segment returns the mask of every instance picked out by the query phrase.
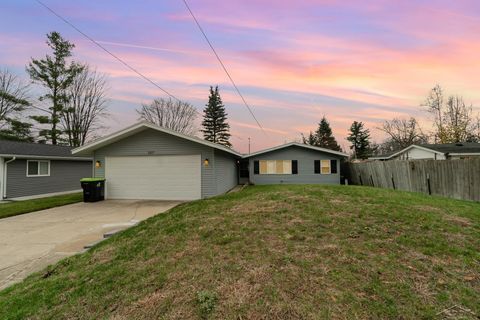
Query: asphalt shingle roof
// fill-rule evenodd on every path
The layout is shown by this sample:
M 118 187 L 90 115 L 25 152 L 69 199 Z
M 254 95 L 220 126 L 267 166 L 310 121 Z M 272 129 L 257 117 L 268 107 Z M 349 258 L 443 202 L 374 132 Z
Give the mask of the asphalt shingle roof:
M 71 152 L 72 147 L 64 146 L 53 145 L 33 143 L 20 142 L 4 140 L 0 140 L 0 155 L 23 155 L 36 156 L 69 157 L 74 157 Z
M 480 153 L 480 143 L 466 142 L 461 143 L 441 144 L 423 144 L 419 145 L 419 146 L 434 150 L 439 152 L 446 153 Z

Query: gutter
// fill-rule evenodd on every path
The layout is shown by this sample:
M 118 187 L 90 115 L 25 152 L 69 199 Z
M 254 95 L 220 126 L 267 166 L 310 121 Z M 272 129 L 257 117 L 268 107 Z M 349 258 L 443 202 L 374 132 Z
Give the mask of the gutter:
M 78 157 L 70 156 L 72 157 L 64 156 L 49 156 L 33 155 L 29 155 L 9 154 L 0 154 L 0 157 L 12 157 L 18 159 L 41 159 L 62 160 L 67 160 L 88 161 L 93 161 L 93 158 L 89 157 Z
M 5 162 L 4 163 L 4 167 L 2 181 L 3 190 L 3 194 L 1 195 L 1 199 L 5 199 L 6 197 L 6 193 L 7 187 L 6 183 L 7 179 L 7 164 L 12 162 L 16 160 L 16 159 L 15 155 L 13 158 Z

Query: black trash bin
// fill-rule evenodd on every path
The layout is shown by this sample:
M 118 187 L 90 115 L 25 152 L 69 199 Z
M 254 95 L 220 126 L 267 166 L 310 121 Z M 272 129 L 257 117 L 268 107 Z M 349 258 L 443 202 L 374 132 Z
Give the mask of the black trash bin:
M 101 178 L 84 178 L 80 180 L 83 191 L 83 202 L 95 202 L 104 200 L 104 193 L 105 179 Z

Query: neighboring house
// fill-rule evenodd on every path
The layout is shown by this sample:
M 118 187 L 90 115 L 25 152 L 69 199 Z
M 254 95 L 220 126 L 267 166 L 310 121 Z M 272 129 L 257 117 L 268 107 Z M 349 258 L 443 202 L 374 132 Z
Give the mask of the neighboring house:
M 430 144 L 412 145 L 403 149 L 402 150 L 379 156 L 369 158 L 369 160 L 417 160 L 424 159 L 443 160 L 460 159 L 474 157 L 480 157 L 480 143 L 453 143 L 451 144 Z
M 347 156 L 343 153 L 296 143 L 289 144 L 248 155 L 243 155 L 227 147 L 160 127 L 147 122 L 140 122 L 72 151 L 76 155 L 94 157 L 94 177 L 106 178 L 106 199 L 144 199 L 167 200 L 189 200 L 206 198 L 224 193 L 236 186 L 239 182 L 249 182 L 257 184 L 274 183 L 340 183 L 340 159 Z
M 41 196 L 45 196 L 68 192 L 80 191 L 80 179 L 84 177 L 89 177 L 92 173 L 92 159 L 83 157 L 73 156 L 70 147 L 53 145 L 18 142 L 4 140 L 0 140 L 0 199 L 16 199 L 24 197 Z
M 340 184 L 340 161 L 349 155 L 344 153 L 327 149 L 294 142 L 286 144 L 282 145 L 250 154 L 245 156 L 243 161 L 248 161 L 249 175 L 249 181 L 254 184 L 320 184 L 324 183 L 331 184 Z

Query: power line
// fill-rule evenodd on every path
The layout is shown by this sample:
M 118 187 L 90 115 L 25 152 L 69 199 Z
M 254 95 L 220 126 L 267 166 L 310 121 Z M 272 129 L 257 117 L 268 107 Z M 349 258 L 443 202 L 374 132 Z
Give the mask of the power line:
M 56 12 L 48 6 L 39 0 L 34 0 L 49 11 L 63 21 L 82 35 L 97 46 L 110 55 L 129 69 L 145 80 L 153 85 L 175 100 L 180 101 L 179 99 L 169 92 L 161 87 L 152 80 L 131 66 L 119 57 L 114 54 L 92 38 L 86 34 L 74 25 L 69 21 Z
M 235 82 L 228 71 L 225 65 L 222 61 L 200 24 L 187 2 L 188 1 L 184 0 L 183 1 L 187 9 L 194 20 L 198 28 L 207 42 L 223 69 L 236 91 L 240 97 L 257 124 L 266 136 L 266 133 L 254 114 L 251 108 L 246 101 L 244 97 L 238 88 Z

